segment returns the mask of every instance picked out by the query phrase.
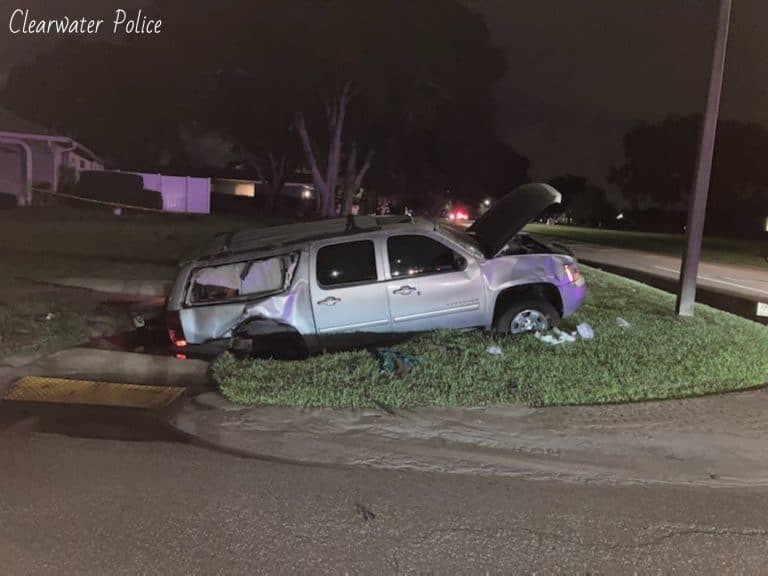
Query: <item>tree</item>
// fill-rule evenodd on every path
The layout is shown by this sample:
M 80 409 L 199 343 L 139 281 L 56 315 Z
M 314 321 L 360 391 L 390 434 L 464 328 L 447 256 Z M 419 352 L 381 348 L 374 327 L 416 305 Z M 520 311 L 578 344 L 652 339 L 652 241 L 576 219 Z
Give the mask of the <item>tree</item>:
M 601 227 L 615 220 L 616 210 L 607 200 L 605 190 L 588 182 L 587 178 L 569 174 L 568 175 L 552 179 L 549 183 L 562 194 L 562 203 L 557 209 L 567 217 L 569 222 L 578 225 Z
M 329 142 L 325 166 L 320 163 L 318 149 L 313 145 L 309 135 L 305 118 L 302 112 L 297 113 L 296 124 L 305 153 L 306 158 L 311 170 L 316 192 L 318 214 L 324 217 L 332 217 L 337 215 L 336 206 L 336 190 L 339 177 L 344 144 L 343 137 L 344 125 L 350 96 L 351 82 L 347 81 L 344 86 L 339 97 L 327 105 L 326 110 L 329 134 Z M 342 182 L 342 197 L 341 214 L 350 215 L 354 196 L 359 188 L 366 173 L 370 167 L 373 151 L 369 151 L 361 167 L 357 165 L 357 143 L 353 138 L 347 152 L 347 163 Z
M 484 194 L 497 185 L 484 181 L 489 168 L 483 153 L 496 143 L 493 88 L 506 69 L 501 51 L 492 45 L 483 18 L 458 0 L 335 0 L 227 1 L 155 0 L 152 9 L 169 24 L 158 37 L 125 40 L 122 44 L 79 43 L 76 49 L 55 49 L 13 70 L 1 98 L 5 105 L 30 119 L 61 127 L 101 153 L 111 155 L 122 168 L 154 169 L 165 155 L 179 170 L 189 165 L 178 127 L 194 120 L 231 141 L 253 157 L 271 186 L 278 186 L 281 172 L 290 175 L 291 165 L 303 162 L 304 148 L 295 123 L 299 112 L 317 153 L 323 150 L 323 180 L 327 183 L 332 138 L 327 129 L 328 112 L 322 102 L 338 102 L 340 88 L 350 81 L 355 88 L 354 98 L 345 111 L 335 187 L 343 186 L 345 211 L 356 181 L 365 176 L 367 190 L 393 192 L 427 205 L 431 194 L 447 189 L 463 194 Z M 368 150 L 376 150 L 376 161 L 365 163 Z
M 612 170 L 608 180 L 618 185 L 635 207 L 642 201 L 668 208 L 683 205 L 691 190 L 701 123 L 701 116 L 670 117 L 657 124 L 640 124 L 629 131 L 624 138 L 625 164 Z M 764 160 L 768 155 L 768 130 L 760 125 L 735 121 L 721 120 L 718 126 L 710 186 L 710 205 L 745 200 L 768 189 L 768 166 Z

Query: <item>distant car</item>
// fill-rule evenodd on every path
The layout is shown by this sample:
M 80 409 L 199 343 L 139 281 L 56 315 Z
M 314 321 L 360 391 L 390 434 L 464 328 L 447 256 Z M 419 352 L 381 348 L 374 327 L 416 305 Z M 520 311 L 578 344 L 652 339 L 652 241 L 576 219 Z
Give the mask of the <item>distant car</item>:
M 368 344 L 386 336 L 444 328 L 484 328 L 512 334 L 551 328 L 563 317 L 574 313 L 582 303 L 586 287 L 575 258 L 520 232 L 524 225 L 554 203 L 560 202 L 560 193 L 546 184 L 527 184 L 509 193 L 466 229 L 405 216 L 360 216 L 258 229 L 249 229 L 218 237 L 204 251 L 182 265 L 168 300 L 169 336 L 179 352 L 213 354 L 227 349 L 256 353 L 277 348 L 295 356 L 343 346 Z
M 467 221 L 469 217 L 467 212 L 462 209 L 457 209 L 450 212 L 448 216 L 449 220 L 454 221 Z

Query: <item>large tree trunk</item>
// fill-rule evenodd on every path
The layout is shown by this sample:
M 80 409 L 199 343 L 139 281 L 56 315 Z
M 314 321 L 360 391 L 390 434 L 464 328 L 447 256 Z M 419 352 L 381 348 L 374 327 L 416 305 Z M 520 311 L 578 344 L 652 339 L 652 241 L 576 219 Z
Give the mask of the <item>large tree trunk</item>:
M 308 133 L 305 118 L 300 112 L 296 117 L 296 125 L 308 163 L 309 163 L 314 183 L 316 199 L 316 209 L 321 218 L 324 214 L 324 208 L 326 192 L 326 183 L 320 171 L 314 151 Z
M 350 96 L 351 82 L 346 82 L 339 98 L 326 106 L 326 114 L 330 136 L 325 173 L 323 176 L 317 155 L 310 138 L 304 116 L 300 112 L 296 116 L 296 125 L 308 163 L 311 169 L 316 195 L 316 207 L 321 217 L 330 218 L 337 216 L 336 199 L 343 145 L 343 128 Z M 356 144 L 353 142 L 348 159 L 346 172 L 341 183 L 342 187 L 342 200 L 340 212 L 346 215 L 350 213 L 354 195 L 359 188 L 371 162 L 372 153 L 369 153 L 362 167 L 358 170 Z
M 360 188 L 362 181 L 370 166 L 373 155 L 373 151 L 369 151 L 362 166 L 358 170 L 357 163 L 357 146 L 354 141 L 348 156 L 346 173 L 344 181 L 342 209 L 342 215 L 349 215 L 352 211 L 352 207 L 355 196 Z
M 277 161 L 274 154 L 271 151 L 268 155 L 269 169 L 269 175 L 266 177 L 261 168 L 257 168 L 259 178 L 267 187 L 267 200 L 266 205 L 270 210 L 276 206 L 279 195 L 283 188 L 285 181 L 285 166 L 286 156 L 284 152 Z

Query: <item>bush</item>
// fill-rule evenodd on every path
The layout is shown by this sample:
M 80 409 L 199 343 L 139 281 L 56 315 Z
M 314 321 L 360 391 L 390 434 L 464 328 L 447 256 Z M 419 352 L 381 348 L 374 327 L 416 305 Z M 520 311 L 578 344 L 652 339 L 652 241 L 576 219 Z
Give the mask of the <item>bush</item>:
M 163 208 L 162 196 L 160 192 L 143 189 L 143 178 L 136 174 L 100 171 L 86 171 L 81 174 L 77 189 L 77 195 L 86 198 L 107 202 L 117 203 L 132 206 L 159 209 Z

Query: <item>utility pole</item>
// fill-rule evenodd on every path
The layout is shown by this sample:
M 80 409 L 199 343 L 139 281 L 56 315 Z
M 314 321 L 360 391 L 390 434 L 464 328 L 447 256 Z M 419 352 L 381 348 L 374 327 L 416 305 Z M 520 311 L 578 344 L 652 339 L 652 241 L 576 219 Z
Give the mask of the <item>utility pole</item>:
M 721 0 L 720 4 L 717 33 L 714 50 L 706 109 L 702 131 L 694 184 L 694 188 L 689 207 L 685 249 L 682 262 L 676 308 L 677 314 L 681 316 L 693 316 L 696 291 L 696 284 L 701 248 L 711 170 L 726 52 L 731 6 L 731 0 Z

